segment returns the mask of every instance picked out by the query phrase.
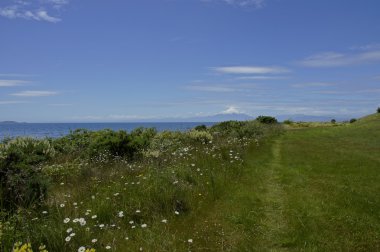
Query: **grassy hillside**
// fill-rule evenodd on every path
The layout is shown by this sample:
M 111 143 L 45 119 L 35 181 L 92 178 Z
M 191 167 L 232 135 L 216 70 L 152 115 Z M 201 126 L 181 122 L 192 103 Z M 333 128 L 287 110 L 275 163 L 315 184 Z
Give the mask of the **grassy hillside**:
M 99 251 L 295 251 L 380 251 L 380 123 L 380 113 L 360 119 L 356 123 L 311 127 L 288 127 L 284 133 L 279 127 L 267 126 L 256 123 L 243 124 L 235 123 L 223 123 L 212 129 L 198 128 L 198 132 L 151 134 L 137 134 L 139 141 L 128 141 L 128 148 L 137 144 L 144 149 L 133 154 L 126 152 L 126 157 L 97 155 L 110 141 L 121 148 L 108 133 L 92 135 L 78 135 L 51 143 L 58 154 L 37 164 L 49 179 L 48 196 L 40 204 L 24 205 L 12 210 L 1 210 L 1 249 L 9 252 L 17 241 L 24 243 L 31 242 L 35 252 L 42 242 L 49 251 L 75 251 L 79 249 L 93 249 Z M 70 151 L 58 150 L 65 145 Z M 74 141 L 77 145 L 66 146 Z

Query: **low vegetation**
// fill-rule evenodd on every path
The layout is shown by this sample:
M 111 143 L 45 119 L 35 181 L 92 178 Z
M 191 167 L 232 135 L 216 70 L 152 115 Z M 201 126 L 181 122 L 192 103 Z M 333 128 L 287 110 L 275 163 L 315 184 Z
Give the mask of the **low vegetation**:
M 0 202 L 1 210 L 0 221 L 1 251 L 22 251 L 29 248 L 39 252 L 40 247 L 49 251 L 66 251 L 105 250 L 118 251 L 160 248 L 169 250 L 174 245 L 185 250 L 193 246 L 191 239 L 196 239 L 197 234 L 184 238 L 173 231 L 173 225 L 178 225 L 185 216 L 196 216 L 202 208 L 223 197 L 230 180 L 239 180 L 244 172 L 244 157 L 248 146 L 258 144 L 268 137 L 281 131 L 280 125 L 264 125 L 256 121 L 244 122 L 231 121 L 217 124 L 210 128 L 199 126 L 187 132 L 158 132 L 154 129 L 137 128 L 131 132 L 104 130 L 100 131 L 76 130 L 66 136 L 56 139 L 41 139 L 26 138 L 6 139 L 0 146 L 1 195 Z
M 0 145 L 1 199 L 0 230 L 0 251 L 236 251 L 376 251 L 380 249 L 379 188 L 380 146 L 380 113 L 349 122 L 307 123 L 289 121 L 281 125 L 269 118 L 244 122 L 232 121 L 219 123 L 211 127 L 201 125 L 187 132 L 159 131 L 141 128 L 131 132 L 106 130 L 94 132 L 85 130 L 78 130 L 58 139 L 35 139 L 27 138 L 5 139 Z

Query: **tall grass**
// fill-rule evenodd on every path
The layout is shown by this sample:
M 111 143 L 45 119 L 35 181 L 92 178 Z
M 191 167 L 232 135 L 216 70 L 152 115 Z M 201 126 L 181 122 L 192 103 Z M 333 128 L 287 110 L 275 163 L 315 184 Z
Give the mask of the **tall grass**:
M 49 182 L 41 200 L 26 204 L 16 201 L 12 207 L 2 205 L 0 220 L 1 251 L 11 251 L 17 242 L 30 243 L 34 251 L 38 251 L 41 244 L 45 244 L 47 251 L 75 251 L 83 249 L 90 249 L 115 251 L 144 250 L 152 251 L 177 249 L 182 250 L 191 249 L 194 245 L 196 235 L 185 238 L 172 230 L 177 230 L 183 218 L 195 216 L 205 208 L 222 197 L 231 181 L 238 180 L 244 173 L 244 156 L 250 144 L 258 145 L 266 137 L 280 130 L 276 125 L 265 126 L 256 122 L 248 122 L 240 123 L 230 122 L 225 124 L 208 129 L 193 130 L 185 133 L 175 132 L 158 133 L 150 129 L 139 129 L 131 133 L 107 131 L 92 132 L 84 130 L 76 131 L 65 137 L 45 140 L 44 144 L 50 146 L 52 155 L 37 162 L 24 162 L 26 166 L 34 171 Z M 11 141 L 1 145 L 2 155 L 6 160 L 12 148 L 19 150 L 25 140 L 19 139 L 17 143 Z M 28 149 L 20 154 L 20 160 L 40 154 Z M 18 173 L 7 173 L 8 180 L 12 180 Z M 4 172 L 8 166 L 4 162 L 2 168 Z M 7 196 L 1 191 L 2 201 Z M 28 140 L 37 143 L 42 140 Z M 33 192 L 34 186 L 27 189 Z

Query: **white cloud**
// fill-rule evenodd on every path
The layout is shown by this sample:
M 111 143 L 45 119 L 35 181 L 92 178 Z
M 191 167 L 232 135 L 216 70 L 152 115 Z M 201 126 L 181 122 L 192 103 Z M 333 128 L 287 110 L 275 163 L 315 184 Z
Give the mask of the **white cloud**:
M 309 83 L 302 83 L 290 85 L 293 87 L 296 88 L 315 87 L 324 87 L 335 86 L 335 84 L 334 83 L 318 82 L 313 82 Z
M 24 101 L 1 101 L 0 99 L 0 105 L 5 105 L 16 104 L 27 103 Z
M 265 5 L 266 0 L 202 0 L 200 1 L 207 2 L 221 2 L 225 3 L 229 5 L 241 7 L 261 8 Z
M 188 90 L 195 91 L 213 92 L 233 92 L 238 91 L 235 89 L 230 87 L 220 86 L 209 86 L 193 85 L 192 85 L 184 87 Z
M 289 77 L 281 76 L 240 76 L 242 77 L 238 77 L 235 79 L 242 80 L 273 80 L 286 79 Z
M 33 77 L 37 75 L 34 75 L 26 74 L 10 73 L 0 73 L 0 77 L 14 77 L 12 78 L 17 77 Z
M 372 50 L 374 51 L 369 51 L 357 53 L 346 53 L 346 54 L 334 52 L 327 52 L 314 55 L 310 56 L 300 62 L 301 65 L 308 67 L 335 67 L 353 65 L 373 62 L 380 61 L 380 50 Z
M 234 106 L 230 106 L 225 110 L 220 113 L 223 114 L 234 114 L 241 113 L 243 112 L 239 111 L 238 107 Z
M 0 87 L 8 87 L 21 86 L 27 83 L 29 83 L 28 81 L 20 80 L 1 80 L 0 78 Z
M 352 50 L 360 50 L 365 51 L 369 50 L 380 49 L 380 43 L 371 43 L 373 44 L 369 44 L 360 46 L 355 46 L 349 48 Z
M 222 73 L 231 74 L 278 74 L 290 72 L 291 71 L 287 69 L 282 67 L 273 67 L 253 66 L 227 66 L 225 67 L 214 67 L 213 69 L 218 72 Z
M 69 3 L 67 0 L 36 0 L 32 1 L 12 0 L 12 4 L 2 5 L 0 3 L 0 16 L 11 19 L 19 18 L 29 20 L 42 21 L 54 23 L 61 21 L 61 18 L 53 16 L 50 12 L 59 9 L 63 6 Z
M 49 104 L 49 106 L 58 107 L 62 107 L 73 106 L 73 104 L 67 103 L 52 103 L 54 104 Z
M 49 96 L 53 96 L 58 94 L 58 92 L 54 91 L 21 91 L 21 92 L 10 94 L 14 96 L 27 97 L 38 97 Z
M 46 11 L 42 10 L 39 10 L 41 11 L 37 11 L 34 15 L 33 17 L 35 20 L 42 21 L 52 22 L 55 23 L 61 21 L 61 19 L 59 18 L 53 17 L 49 15 Z

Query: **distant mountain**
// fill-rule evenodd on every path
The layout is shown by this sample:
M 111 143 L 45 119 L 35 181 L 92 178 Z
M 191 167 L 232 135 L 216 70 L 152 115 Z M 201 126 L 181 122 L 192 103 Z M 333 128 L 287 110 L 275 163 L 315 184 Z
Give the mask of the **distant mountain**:
M 12 121 L 0 121 L 0 124 L 17 124 L 20 122 Z
M 255 119 L 255 118 L 246 114 L 240 113 L 234 113 L 224 114 L 220 113 L 222 114 L 218 114 L 207 116 L 203 116 L 180 118 L 167 118 L 157 119 L 141 120 L 138 122 L 219 122 L 233 120 L 242 121 Z
M 351 119 L 349 118 L 344 117 L 328 116 L 316 116 L 299 114 L 296 114 L 292 115 L 280 115 L 275 117 L 281 122 L 289 119 L 293 121 L 314 122 L 328 122 L 334 119 L 338 121 L 345 121 Z
M 240 113 L 232 113 L 228 114 L 218 114 L 209 116 L 199 117 L 186 118 L 187 121 L 200 122 L 218 122 L 234 120 L 241 121 L 252 120 L 256 119 L 255 118 L 246 114 Z

